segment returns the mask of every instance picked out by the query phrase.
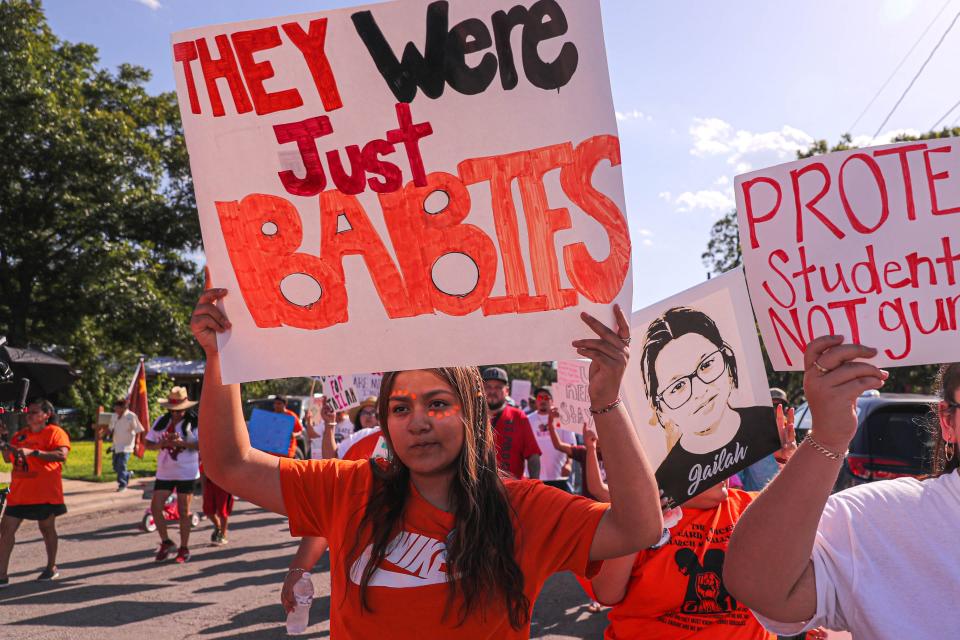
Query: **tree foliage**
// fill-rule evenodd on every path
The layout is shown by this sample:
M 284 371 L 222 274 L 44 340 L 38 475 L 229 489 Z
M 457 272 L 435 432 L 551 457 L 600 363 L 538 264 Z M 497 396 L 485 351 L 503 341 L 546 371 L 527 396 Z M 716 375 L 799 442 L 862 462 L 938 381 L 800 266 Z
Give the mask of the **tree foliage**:
M 712 275 L 717 275 L 742 264 L 742 256 L 737 219 L 737 213 L 734 209 L 715 222 L 711 229 L 707 249 L 702 255 L 702 261 Z M 884 392 L 929 393 L 933 387 L 937 366 L 898 367 L 890 369 L 890 377 L 884 387 Z M 784 388 L 792 400 L 802 397 L 802 377 L 799 373 L 774 372 L 764 346 L 763 353 L 770 384 Z M 805 150 L 796 152 L 799 160 L 819 155 L 858 148 L 851 135 L 845 133 L 836 144 L 831 146 L 824 140 L 817 140 Z M 902 142 L 960 136 L 960 128 L 945 128 L 939 131 L 928 132 L 919 136 L 901 135 L 894 138 L 892 142 Z
M 0 327 L 14 346 L 30 345 L 57 352 L 81 371 L 81 379 L 63 399 L 91 413 L 128 384 L 138 355 L 188 355 L 196 352 L 188 333 L 187 319 L 199 289 L 198 266 L 187 256 L 199 248 L 200 234 L 175 94 L 149 95 L 144 87 L 150 76 L 146 69 L 122 64 L 114 73 L 99 67 L 96 47 L 62 41 L 50 30 L 38 0 L 0 1 L 0 146 L 7 151 L 0 155 Z

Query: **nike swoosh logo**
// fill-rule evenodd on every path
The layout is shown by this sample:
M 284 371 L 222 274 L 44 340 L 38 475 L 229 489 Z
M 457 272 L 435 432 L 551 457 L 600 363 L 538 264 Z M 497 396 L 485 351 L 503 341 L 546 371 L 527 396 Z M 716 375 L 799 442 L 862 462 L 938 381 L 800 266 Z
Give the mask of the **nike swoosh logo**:
M 443 542 L 415 533 L 403 532 L 390 543 L 386 559 L 397 566 L 406 569 L 411 573 L 404 573 L 390 570 L 379 566 L 370 578 L 369 586 L 392 588 L 413 588 L 447 583 L 447 573 L 441 569 L 445 562 L 446 550 Z M 372 545 L 368 545 L 350 568 L 349 577 L 354 584 L 359 585 L 365 568 L 371 557 Z

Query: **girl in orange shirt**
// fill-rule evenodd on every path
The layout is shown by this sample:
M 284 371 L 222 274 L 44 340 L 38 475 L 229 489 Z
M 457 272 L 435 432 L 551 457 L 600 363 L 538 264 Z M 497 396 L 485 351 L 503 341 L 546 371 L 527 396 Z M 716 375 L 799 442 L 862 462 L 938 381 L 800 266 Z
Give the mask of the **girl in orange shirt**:
M 192 331 L 207 354 L 207 373 L 201 400 L 201 449 L 209 475 L 226 489 L 275 512 L 288 515 L 292 536 L 326 536 L 331 550 L 331 638 L 391 637 L 399 638 L 528 638 L 532 605 L 548 576 L 562 569 L 593 576 L 603 559 L 623 556 L 655 543 L 663 527 L 654 475 L 617 393 L 629 354 L 629 324 L 618 306 L 616 332 L 584 313 L 582 317 L 597 337 L 573 342 L 581 356 L 591 359 L 589 387 L 598 430 L 605 443 L 605 462 L 613 503 L 597 503 L 530 480 L 504 480 L 498 473 L 493 438 L 478 370 L 474 367 L 452 367 L 385 374 L 377 407 L 391 457 L 383 461 L 300 460 L 278 459 L 251 449 L 244 424 L 238 385 L 221 385 L 216 336 L 231 324 L 215 303 L 228 293 L 214 288 L 203 293 L 191 320 Z

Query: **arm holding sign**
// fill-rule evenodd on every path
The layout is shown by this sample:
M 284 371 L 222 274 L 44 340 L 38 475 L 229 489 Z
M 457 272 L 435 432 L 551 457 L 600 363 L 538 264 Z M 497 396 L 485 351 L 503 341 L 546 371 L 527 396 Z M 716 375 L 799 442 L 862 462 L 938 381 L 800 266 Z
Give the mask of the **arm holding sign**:
M 785 623 L 811 620 L 817 609 L 817 592 L 812 555 L 820 519 L 842 464 L 844 454 L 857 429 L 856 400 L 863 391 L 881 388 L 888 374 L 875 366 L 856 360 L 875 356 L 878 351 L 869 347 L 843 343 L 842 336 L 819 337 L 808 345 L 805 352 L 804 388 L 814 419 L 815 428 L 780 472 L 740 518 L 731 538 L 724 566 L 724 582 L 731 593 L 761 615 Z
M 557 429 L 556 424 L 559 418 L 559 410 L 555 407 L 551 408 L 548 420 L 548 427 L 552 444 L 555 449 L 569 457 L 572 455 L 573 448 L 570 444 L 562 442 L 559 437 L 556 430 Z
M 600 470 L 597 446 L 598 438 L 596 433 L 584 425 L 583 433 L 586 450 L 585 481 L 590 494 L 600 501 L 609 503 L 610 499 L 609 486 L 603 482 Z
M 226 491 L 239 495 L 264 508 L 280 514 L 286 514 L 281 488 L 278 468 L 279 458 L 251 448 L 242 410 L 239 384 L 221 385 L 221 367 L 217 343 L 217 334 L 230 328 L 230 322 L 215 303 L 227 294 L 226 289 L 207 289 L 201 296 L 191 318 L 191 330 L 207 356 L 205 379 L 200 400 L 200 449 L 206 474 Z
M 597 527 L 590 552 L 591 560 L 618 557 L 655 544 L 662 533 L 662 519 L 654 473 L 619 395 L 619 391 L 629 356 L 630 326 L 619 306 L 614 306 L 618 327 L 616 333 L 585 312 L 581 317 L 599 338 L 578 340 L 572 343 L 582 357 L 591 359 L 589 374 L 589 393 L 596 426 L 604 445 L 604 458 L 610 492 L 610 506 Z

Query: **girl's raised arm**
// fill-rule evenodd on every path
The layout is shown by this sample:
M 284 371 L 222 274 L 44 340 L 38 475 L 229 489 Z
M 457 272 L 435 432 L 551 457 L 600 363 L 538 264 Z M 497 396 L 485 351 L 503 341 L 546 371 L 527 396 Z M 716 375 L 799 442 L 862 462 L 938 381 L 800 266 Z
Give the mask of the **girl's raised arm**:
M 207 358 L 199 411 L 199 429 L 200 453 L 205 473 L 225 490 L 278 514 L 286 514 L 280 483 L 278 458 L 251 448 L 242 410 L 239 384 L 225 385 L 221 383 L 221 370 L 216 335 L 230 328 L 230 321 L 215 303 L 227 295 L 226 289 L 207 289 L 201 296 L 191 318 L 191 330 L 205 352 Z

